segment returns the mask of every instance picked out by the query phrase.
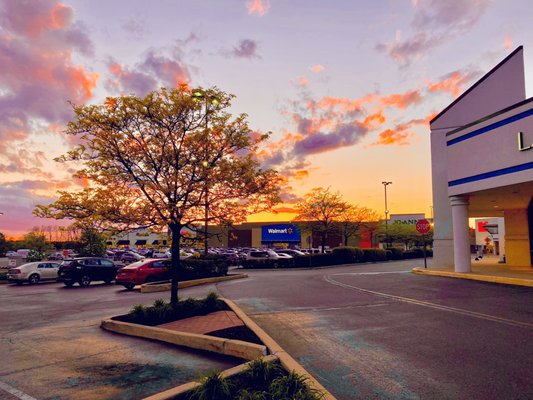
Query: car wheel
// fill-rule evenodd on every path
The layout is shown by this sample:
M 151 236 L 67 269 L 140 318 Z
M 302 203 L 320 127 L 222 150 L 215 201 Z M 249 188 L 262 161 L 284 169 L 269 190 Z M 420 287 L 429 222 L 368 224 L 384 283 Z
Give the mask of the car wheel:
M 64 285 L 67 287 L 72 287 L 74 283 L 73 281 L 64 281 Z
M 133 289 L 135 285 L 130 283 L 131 284 L 124 284 L 124 287 L 129 291 L 133 290 Z
M 80 286 L 85 287 L 85 286 L 89 286 L 91 282 L 91 278 L 87 275 L 83 275 L 79 281 Z
M 38 274 L 33 274 L 29 276 L 28 281 L 30 285 L 37 284 L 39 282 L 40 278 Z

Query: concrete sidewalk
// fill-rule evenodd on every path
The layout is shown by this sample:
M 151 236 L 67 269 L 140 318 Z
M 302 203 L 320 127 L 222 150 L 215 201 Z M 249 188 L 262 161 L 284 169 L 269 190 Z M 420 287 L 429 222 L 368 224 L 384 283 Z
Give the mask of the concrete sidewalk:
M 511 268 L 505 264 L 498 263 L 498 257 L 489 255 L 477 261 L 472 257 L 471 272 L 467 273 L 461 273 L 455 272 L 453 267 L 445 268 L 437 268 L 431 267 L 426 269 L 423 267 L 417 267 L 413 268 L 412 272 L 417 274 L 458 278 L 490 282 L 495 283 L 507 284 L 533 287 L 533 266 L 528 266 Z

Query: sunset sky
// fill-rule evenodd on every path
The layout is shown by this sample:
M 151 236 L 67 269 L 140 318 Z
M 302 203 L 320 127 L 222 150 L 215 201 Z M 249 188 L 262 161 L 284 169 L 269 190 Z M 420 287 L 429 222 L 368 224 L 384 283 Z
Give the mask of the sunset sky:
M 127 94 L 143 95 L 162 86 L 171 88 L 184 81 L 191 86 L 215 86 L 236 96 L 233 113 L 247 112 L 252 130 L 274 133 L 263 156 L 264 165 L 274 168 L 289 179 L 276 215 L 256 215 L 249 220 L 291 220 L 295 203 L 314 187 L 328 187 L 341 193 L 347 201 L 384 213 L 383 180 L 394 182 L 387 187 L 389 213 L 424 213 L 429 217 L 432 203 L 428 121 L 520 44 L 524 46 L 527 92 L 529 98 L 533 86 L 533 45 L 532 2 L 524 0 L 375 0 L 371 1 L 265 0 L 90 0 L 69 1 L 41 0 L 0 0 L 0 213 L 0 232 L 13 237 L 52 222 L 31 216 L 35 205 L 51 203 L 57 189 L 78 190 L 82 184 L 71 177 L 73 169 L 52 161 L 70 147 L 63 130 L 73 114 L 69 101 L 78 104 L 100 103 L 108 96 Z

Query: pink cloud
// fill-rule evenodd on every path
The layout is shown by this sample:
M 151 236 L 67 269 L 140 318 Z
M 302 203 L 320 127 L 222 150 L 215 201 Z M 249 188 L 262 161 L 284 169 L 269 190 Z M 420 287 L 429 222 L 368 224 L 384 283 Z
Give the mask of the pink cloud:
M 304 87 L 308 85 L 309 81 L 305 76 L 301 76 L 298 78 L 298 82 L 300 86 Z
M 271 6 L 269 1 L 267 0 L 251 0 L 246 3 L 247 11 L 248 9 L 248 14 L 253 15 L 264 16 L 269 10 Z
M 84 103 L 92 97 L 98 78 L 97 74 L 86 70 L 82 65 L 74 65 L 72 55 L 75 50 L 88 54 L 92 48 L 90 40 L 81 27 L 73 23 L 73 9 L 53 0 L 33 1 L 4 2 L 4 6 L 0 11 L 0 20 L 4 27 L 5 34 L 0 37 L 0 85 L 7 93 L 0 98 L 0 142 L 4 144 L 19 142 L 33 134 L 31 122 L 35 119 L 55 124 L 63 124 L 72 117 L 72 109 L 66 101 L 70 100 L 76 103 Z M 13 151 L 13 144 L 8 147 Z
M 452 94 L 455 97 L 459 96 L 465 89 L 467 85 L 479 76 L 481 74 L 477 71 L 464 72 L 457 70 L 445 75 L 439 79 L 439 81 L 433 83 L 429 82 L 427 84 L 428 91 L 433 92 L 443 92 Z
M 415 31 L 413 35 L 403 40 L 397 36 L 394 41 L 387 43 L 378 43 L 375 47 L 377 51 L 385 53 L 399 64 L 402 69 L 409 66 L 413 61 L 423 57 L 437 47 L 452 40 L 469 31 L 481 20 L 490 4 L 490 0 L 455 0 L 451 1 L 429 0 L 418 0 L 413 2 L 414 14 L 411 24 Z
M 506 35 L 504 41 L 504 46 L 506 50 L 511 50 L 513 47 L 513 40 L 510 35 Z
M 184 63 L 178 58 L 169 58 L 153 50 L 146 54 L 145 58 L 133 68 L 121 65 L 113 59 L 108 60 L 108 69 L 112 77 L 106 81 L 106 88 L 111 91 L 117 93 L 132 93 L 139 96 L 144 96 L 149 92 L 157 89 L 161 86 L 168 87 L 177 87 L 183 84 L 187 84 L 190 80 L 188 69 Z
M 324 66 L 322 65 L 315 65 L 310 68 L 312 72 L 318 73 L 324 70 Z

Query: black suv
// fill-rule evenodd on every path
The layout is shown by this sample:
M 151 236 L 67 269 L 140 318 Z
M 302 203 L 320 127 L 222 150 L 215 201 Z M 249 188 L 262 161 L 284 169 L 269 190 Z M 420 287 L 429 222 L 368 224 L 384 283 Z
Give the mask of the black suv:
M 90 285 L 91 281 L 103 281 L 108 284 L 115 280 L 117 272 L 120 267 L 116 265 L 111 261 L 105 258 L 89 257 L 82 257 L 63 261 L 60 266 L 58 272 L 57 281 L 62 282 L 67 286 L 71 286 L 77 281 L 81 287 Z

